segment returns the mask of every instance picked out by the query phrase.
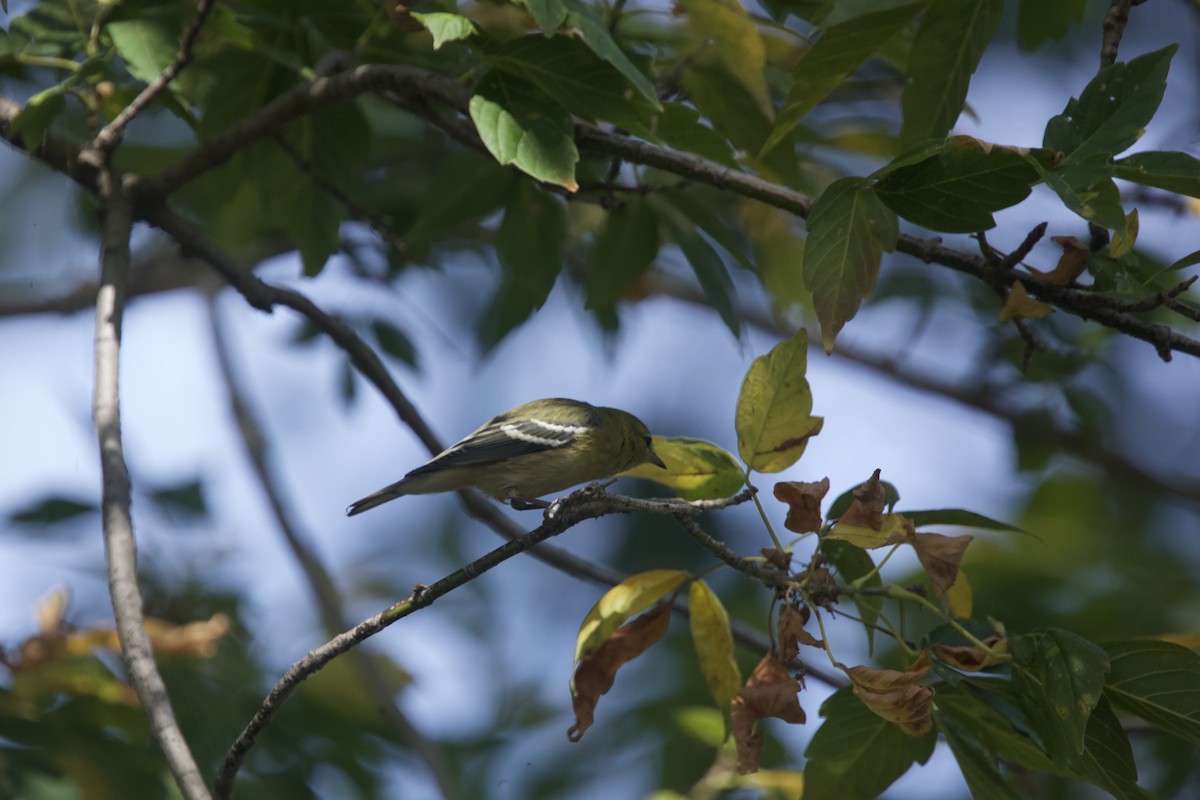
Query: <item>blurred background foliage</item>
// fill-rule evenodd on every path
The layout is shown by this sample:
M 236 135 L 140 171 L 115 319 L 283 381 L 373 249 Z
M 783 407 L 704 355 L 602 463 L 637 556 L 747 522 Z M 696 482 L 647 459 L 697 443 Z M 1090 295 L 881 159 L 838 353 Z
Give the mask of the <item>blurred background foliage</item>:
M 574 168 L 578 192 L 535 181 L 462 143 L 464 123 L 436 103 L 415 109 L 367 94 L 296 120 L 171 193 L 170 205 L 259 275 L 300 289 L 355 326 L 447 439 L 501 409 L 534 396 L 599 391 L 666 432 L 704 437 L 732 448 L 732 401 L 748 359 L 814 317 L 801 272 L 805 227 L 789 213 L 679 176 L 586 153 Z M 975 507 L 1038 536 L 978 536 L 966 563 L 977 611 L 1019 631 L 1054 624 L 1098 641 L 1168 634 L 1195 648 L 1200 616 L 1200 369 L 1188 355 L 1161 365 L 1150 347 L 1060 312 L 1031 324 L 1048 348 L 1032 355 L 1016 326 L 995 321 L 1001 304 L 987 285 L 909 256 L 887 254 L 876 290 L 839 340 L 833 362 L 846 365 L 830 384 L 810 374 L 819 413 L 844 412 L 796 472 L 805 481 L 833 475 L 835 497 L 887 460 L 907 505 Z M 161 659 L 182 726 L 207 776 L 282 669 L 326 637 L 308 582 L 266 510 L 221 384 L 242 382 L 294 525 L 329 571 L 351 623 L 477 556 L 493 542 L 450 498 L 351 529 L 337 516 L 343 502 L 421 461 L 418 447 L 388 456 L 394 426 L 344 355 L 307 324 L 280 312 L 267 322 L 156 230 L 137 229 L 127 348 L 158 347 L 124 388 L 147 614 L 178 626 L 219 617 L 229 626 L 212 651 L 185 651 Z M 195 62 L 128 131 L 116 164 L 131 175 L 153 176 L 300 82 L 361 63 L 406 64 L 473 83 L 527 48 L 546 48 L 567 78 L 555 99 L 569 110 L 816 196 L 837 177 L 868 174 L 906 148 L 901 102 L 917 27 L 908 23 L 763 154 L 812 31 L 883 4 L 811 1 L 646 3 L 338 3 L 250 0 L 217 4 L 197 45 Z M 602 588 L 530 562 L 479 579 L 365 647 L 416 729 L 400 724 L 345 658 L 303 685 L 254 751 L 238 783 L 238 797 L 634 797 L 658 790 L 701 796 L 721 738 L 683 626 L 621 675 L 584 743 L 567 746 L 569 653 L 577 624 Z M 3 458 L 0 551 L 7 612 L 0 633 L 0 798 L 174 797 L 176 791 L 129 696 L 115 652 L 105 646 L 28 651 L 42 637 L 79 637 L 109 615 L 98 548 L 98 491 L 83 419 L 88 312 L 95 293 L 96 200 L 12 147 L 0 154 L 0 344 L 15 448 Z M 47 133 L 80 144 L 171 60 L 195 4 L 170 0 L 9 0 L 0 38 L 0 93 L 25 107 L 16 127 L 30 149 Z M 956 131 L 1006 145 L 1039 147 L 1042 127 L 1094 75 L 1106 2 L 1021 2 L 1004 6 Z M 1162 110 L 1148 136 L 1158 150 L 1196 151 L 1197 4 L 1159 0 L 1132 9 L 1121 60 L 1180 42 Z M 1194 198 L 1122 183 L 1126 210 L 1139 208 L 1141 233 L 1129 259 L 1095 268 L 1117 294 L 1137 300 L 1178 282 L 1163 269 L 1200 247 Z M 569 549 L 618 571 L 710 568 L 710 558 L 653 517 L 606 519 L 601 536 L 571 540 Z M 1200 793 L 1196 751 L 1149 729 L 1132 734 L 1144 786 L 1168 798 Z M 1087 225 L 1040 186 L 1027 202 L 999 213 L 989 242 L 1008 252 L 1039 222 L 1087 241 Z M 805 730 L 770 726 L 764 766 L 797 769 L 827 687 L 810 677 Z M 737 621 L 764 630 L 765 593 L 737 575 L 709 578 Z M 898 785 L 895 796 L 965 797 L 952 761 Z M 705 527 L 744 554 L 765 544 L 753 516 L 714 513 Z M 482 34 L 436 47 L 420 13 L 465 15 Z M 631 120 L 619 101 L 638 89 L 627 70 L 650 76 L 663 109 Z M 34 364 L 67 409 L 22 399 L 21 363 Z M 990 437 L 985 483 L 965 485 L 953 465 L 975 461 L 973 425 Z M 1076 784 L 1023 774 L 1030 797 L 1094 797 Z M 912 406 L 958 424 L 925 436 L 897 421 Z M 230 375 L 213 368 L 209 315 L 238 361 Z M 560 7 L 577 36 L 533 37 Z M 852 622 L 834 634 L 841 653 L 866 652 Z M 1060 252 L 1043 242 L 1027 261 L 1048 271 Z M 47 616 L 56 585 L 71 586 L 71 605 Z M 1161 307 L 1148 318 L 1189 330 L 1182 318 Z M 963 253 L 979 249 L 966 235 L 942 236 Z M 746 673 L 761 655 L 746 647 L 737 656 Z

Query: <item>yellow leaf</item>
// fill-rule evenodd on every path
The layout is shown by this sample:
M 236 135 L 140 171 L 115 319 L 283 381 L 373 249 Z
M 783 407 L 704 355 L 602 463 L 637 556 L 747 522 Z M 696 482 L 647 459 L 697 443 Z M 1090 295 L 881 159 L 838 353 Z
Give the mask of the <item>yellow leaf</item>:
M 577 662 L 586 658 L 596 651 L 629 617 L 639 613 L 657 602 L 680 585 L 689 575 L 687 571 L 659 569 L 640 573 L 630 577 L 608 590 L 585 617 L 578 634 L 575 658 Z
M 812 394 L 805 376 L 807 359 L 807 332 L 802 329 L 791 338 L 777 345 L 767 354 L 755 359 L 745 377 L 738 400 L 735 425 L 738 435 L 739 454 L 748 467 L 758 472 L 778 472 L 792 465 L 803 453 L 809 438 L 820 432 L 824 419 L 811 416 Z
M 951 614 L 959 618 L 968 618 L 972 615 L 973 607 L 973 593 L 965 572 L 960 567 L 956 579 L 944 595 Z
M 1122 237 L 1119 232 L 1115 232 L 1110 243 L 1110 255 L 1114 258 L 1120 258 L 1132 250 L 1139 231 L 1139 223 L 1138 212 L 1136 208 L 1127 215 L 1126 224 L 1127 237 Z
M 701 439 L 685 437 L 667 437 L 653 436 L 654 451 L 667 467 L 664 469 L 652 464 L 645 464 L 625 472 L 620 476 L 647 479 L 666 486 L 674 490 L 678 496 L 688 500 L 713 499 L 727 497 L 737 492 L 744 484 L 744 477 L 738 462 L 731 454 L 714 444 Z
M 1023 284 L 1019 280 L 1014 282 L 1013 286 L 1000 313 L 1000 322 L 1006 322 L 1015 318 L 1030 319 L 1038 319 L 1044 317 L 1053 312 L 1053 307 L 1046 303 L 1034 299 L 1029 296 Z
M 702 674 L 718 708 L 725 715 L 727 731 L 730 723 L 731 702 L 742 685 L 742 678 L 734 656 L 734 646 L 727 612 L 717 595 L 703 581 L 697 580 L 692 583 L 689 590 L 689 613 L 693 646 L 697 654 Z
M 914 528 L 913 523 L 901 514 L 891 513 L 882 515 L 880 529 L 876 530 L 866 525 L 858 525 L 839 521 L 824 538 L 846 541 L 864 549 L 871 549 L 912 540 Z

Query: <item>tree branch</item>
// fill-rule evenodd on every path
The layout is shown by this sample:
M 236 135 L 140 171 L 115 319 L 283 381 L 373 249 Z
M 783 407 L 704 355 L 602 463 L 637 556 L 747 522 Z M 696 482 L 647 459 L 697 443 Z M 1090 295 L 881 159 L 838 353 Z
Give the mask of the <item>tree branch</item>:
M 128 124 L 166 88 L 193 59 L 193 48 L 199 33 L 214 4 L 214 0 L 199 0 L 195 18 L 183 31 L 179 50 L 172 62 L 150 83 L 110 122 L 96 134 L 90 145 L 100 152 L 109 153 L 118 145 Z
M 122 652 L 132 683 L 149 722 L 154 739 L 163 752 L 179 790 L 186 800 L 205 800 L 211 796 L 176 720 L 144 626 L 143 603 L 138 584 L 136 547 L 130 511 L 131 483 L 123 452 L 120 422 L 119 387 L 120 340 L 126 275 L 130 264 L 129 242 L 133 223 L 131 207 L 117 172 L 110 167 L 104 154 L 96 150 L 87 155 L 95 159 L 103 215 L 100 287 L 96 299 L 95 368 L 93 415 L 99 446 L 103 480 L 102 497 L 102 523 L 110 593 Z
M 228 342 L 220 324 L 215 301 L 209 298 L 208 315 L 217 363 L 225 384 L 231 412 L 237 424 L 244 448 L 260 487 L 268 501 L 280 532 L 304 574 L 328 635 L 333 636 L 347 628 L 342 598 L 334 580 L 293 520 L 283 496 L 283 491 L 269 465 L 267 443 L 262 431 L 239 387 Z M 396 695 L 376 660 L 370 653 L 355 649 L 348 656 L 360 679 L 390 723 L 424 763 L 444 798 L 451 800 L 460 796 L 438 748 L 417 729 L 396 704 Z
M 266 697 L 247 726 L 232 745 L 218 772 L 214 793 L 217 800 L 230 798 L 234 780 L 246 756 L 284 701 L 299 684 L 337 656 L 349 650 L 394 623 L 430 605 L 439 598 L 535 545 L 561 533 L 584 521 L 612 514 L 640 511 L 677 515 L 686 514 L 689 507 L 695 514 L 708 508 L 723 508 L 743 502 L 751 496 L 748 491 L 722 501 L 712 501 L 700 506 L 680 500 L 646 500 L 608 494 L 601 484 L 591 484 L 556 502 L 544 515 L 542 524 L 518 538 L 506 543 L 430 585 L 419 584 L 408 598 L 387 608 L 311 651 L 289 668 Z

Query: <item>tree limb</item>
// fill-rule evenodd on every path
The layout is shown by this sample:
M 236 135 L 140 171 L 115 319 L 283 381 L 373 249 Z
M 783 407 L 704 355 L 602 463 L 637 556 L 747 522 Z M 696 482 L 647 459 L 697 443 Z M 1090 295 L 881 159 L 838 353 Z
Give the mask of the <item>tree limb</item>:
M 131 483 L 123 452 L 120 422 L 119 387 L 120 338 L 124 299 L 124 283 L 130 262 L 129 242 L 133 223 L 131 207 L 121 183 L 121 177 L 107 162 L 107 157 L 98 151 L 88 154 L 98 161 L 98 184 L 103 213 L 100 287 L 96 299 L 95 370 L 93 413 L 99 446 L 102 472 L 102 522 L 109 586 L 122 653 L 131 681 L 150 724 L 152 735 L 164 754 L 178 788 L 186 800 L 208 800 L 209 792 L 175 717 L 167 690 L 155 663 L 151 643 L 144 626 L 143 601 L 138 584 L 136 547 L 130 511 Z

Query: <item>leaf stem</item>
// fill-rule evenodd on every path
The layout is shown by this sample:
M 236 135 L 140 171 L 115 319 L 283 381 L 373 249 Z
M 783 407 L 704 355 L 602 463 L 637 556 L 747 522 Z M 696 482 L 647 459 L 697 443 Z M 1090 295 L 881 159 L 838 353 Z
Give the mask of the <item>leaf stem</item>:
M 751 469 L 747 466 L 744 477 L 744 482 L 747 488 L 751 491 L 753 500 L 757 509 L 772 540 L 775 547 L 781 551 L 784 551 L 784 547 L 775 532 L 772 525 L 758 496 L 758 493 L 750 482 Z

